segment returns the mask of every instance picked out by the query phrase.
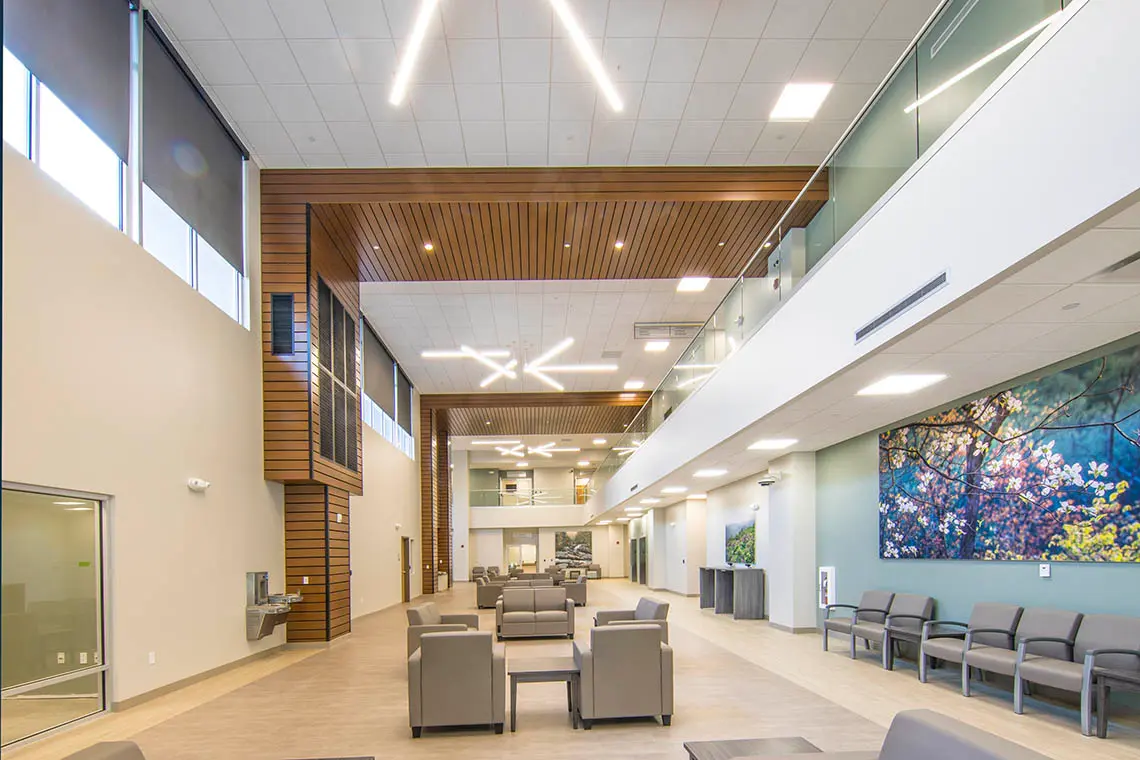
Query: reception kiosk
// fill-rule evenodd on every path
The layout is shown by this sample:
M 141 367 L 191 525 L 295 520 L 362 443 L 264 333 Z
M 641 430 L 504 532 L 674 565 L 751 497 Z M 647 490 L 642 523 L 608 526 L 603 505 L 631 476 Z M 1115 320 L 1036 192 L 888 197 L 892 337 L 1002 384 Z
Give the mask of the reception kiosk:
M 765 585 L 764 570 L 760 568 L 736 567 L 700 567 L 700 608 L 713 608 L 716 613 L 731 613 L 734 619 L 762 619 L 764 615 L 764 595 Z

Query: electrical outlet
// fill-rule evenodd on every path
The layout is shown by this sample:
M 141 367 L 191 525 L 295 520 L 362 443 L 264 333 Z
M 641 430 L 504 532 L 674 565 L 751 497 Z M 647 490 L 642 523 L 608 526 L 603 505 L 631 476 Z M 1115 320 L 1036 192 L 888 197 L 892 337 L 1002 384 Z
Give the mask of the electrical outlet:
M 152 665 L 156 665 L 156 652 L 152 651 L 148 653 L 148 664 Z
M 338 513 L 337 512 L 336 519 L 337 523 L 342 523 L 342 514 Z
M 302 580 L 302 584 L 304 585 L 308 585 L 309 583 L 309 576 L 303 576 Z
M 56 659 L 57 664 L 62 665 L 66 664 L 66 652 L 57 652 Z
M 1039 577 L 1047 579 L 1051 577 L 1051 563 L 1039 563 Z
M 79 664 L 84 665 L 88 664 L 88 652 L 80 652 L 78 656 L 79 658 Z

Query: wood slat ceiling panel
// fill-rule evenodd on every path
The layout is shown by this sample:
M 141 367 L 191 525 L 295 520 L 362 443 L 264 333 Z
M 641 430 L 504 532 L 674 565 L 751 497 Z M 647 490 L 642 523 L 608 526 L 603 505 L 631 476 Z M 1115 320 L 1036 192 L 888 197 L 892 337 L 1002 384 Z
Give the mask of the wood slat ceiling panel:
M 616 435 L 622 433 L 637 414 L 638 408 L 631 406 L 586 406 L 524 407 L 510 406 L 487 408 L 453 408 L 448 411 L 448 434 L 455 436 L 512 436 L 537 434 L 550 435 L 576 435 L 583 434 Z

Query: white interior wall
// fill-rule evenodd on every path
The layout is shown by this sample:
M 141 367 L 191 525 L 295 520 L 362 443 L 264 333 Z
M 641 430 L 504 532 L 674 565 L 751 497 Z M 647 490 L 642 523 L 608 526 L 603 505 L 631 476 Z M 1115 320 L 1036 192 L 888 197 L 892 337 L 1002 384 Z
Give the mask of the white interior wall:
M 790 454 L 772 461 L 769 471 L 781 474 L 780 480 L 771 486 L 769 559 L 765 564 L 769 591 L 767 600 L 770 622 L 790 630 L 814 630 L 816 626 L 816 481 L 815 452 Z
M 470 548 L 469 561 L 471 566 L 478 566 L 487 567 L 498 566 L 502 572 L 506 572 L 506 562 L 503 529 L 481 529 L 469 531 Z M 470 573 L 470 567 L 466 571 Z
M 699 587 L 700 567 L 707 565 L 707 500 L 689 499 L 686 502 L 686 548 L 684 560 L 685 570 L 685 589 L 682 593 L 690 595 L 699 594 Z
M 470 537 L 470 471 L 468 467 L 468 451 L 453 448 L 450 452 L 451 466 L 452 531 L 453 581 L 470 581 L 470 568 L 474 565 L 469 563 L 471 553 L 469 549 Z
M 686 511 L 685 501 L 664 509 L 665 535 L 665 560 L 666 566 L 664 588 L 680 594 L 687 594 L 687 582 L 685 561 L 687 544 Z
M 5 481 L 110 495 L 108 544 L 110 697 L 118 702 L 284 643 L 283 628 L 257 643 L 245 640 L 245 573 L 269 571 L 271 590 L 281 591 L 284 578 L 283 488 L 263 478 L 261 320 L 255 317 L 249 331 L 231 319 L 126 236 L 111 227 L 6 143 L 3 148 L 3 353 L 2 474 Z M 259 293 L 258 175 L 255 166 L 247 174 L 250 291 Z M 213 483 L 206 493 L 192 493 L 185 484 L 193 476 Z M 190 612 L 176 599 L 185 591 L 194 595 Z
M 706 532 L 707 540 L 706 561 L 709 566 L 723 566 L 725 562 L 725 526 L 753 519 L 756 525 L 756 566 L 763 567 L 770 560 L 769 541 L 769 499 L 770 489 L 758 485 L 755 476 L 751 476 L 708 492 L 706 516 Z
M 550 491 L 568 496 L 566 503 L 572 503 L 571 493 L 572 495 L 574 485 L 572 469 L 564 467 L 552 467 L 548 468 L 533 468 L 534 477 L 533 484 L 535 490 Z
M 402 602 L 401 543 L 404 536 L 412 539 L 411 592 L 413 598 L 419 594 L 422 584 L 418 571 L 420 546 L 419 468 L 417 464 L 366 424 L 362 429 L 363 494 L 350 496 L 350 549 L 352 617 L 356 618 Z

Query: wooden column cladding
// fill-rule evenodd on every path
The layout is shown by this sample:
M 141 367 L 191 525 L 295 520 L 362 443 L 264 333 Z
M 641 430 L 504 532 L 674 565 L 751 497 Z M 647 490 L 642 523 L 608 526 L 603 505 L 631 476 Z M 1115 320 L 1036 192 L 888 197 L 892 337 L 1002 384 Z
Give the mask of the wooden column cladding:
M 449 480 L 450 474 L 446 428 L 447 410 L 421 406 L 418 432 L 419 436 L 418 444 L 421 474 L 421 552 L 422 594 L 434 594 L 438 589 L 438 572 L 448 572 L 450 582 L 450 551 L 444 551 L 450 544 L 450 512 L 445 520 L 440 518 L 445 509 L 449 509 Z

